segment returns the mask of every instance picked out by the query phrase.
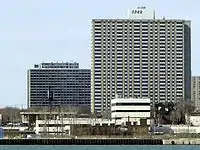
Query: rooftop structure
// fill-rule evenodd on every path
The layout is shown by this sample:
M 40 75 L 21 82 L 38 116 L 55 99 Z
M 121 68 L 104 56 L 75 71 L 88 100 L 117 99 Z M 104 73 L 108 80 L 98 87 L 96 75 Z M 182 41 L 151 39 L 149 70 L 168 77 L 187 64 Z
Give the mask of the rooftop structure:
M 79 67 L 79 63 L 73 62 L 67 62 L 63 63 L 62 61 L 62 63 L 56 62 L 58 63 L 50 62 L 52 63 L 47 63 L 35 64 L 34 67 L 36 69 L 76 69 L 74 68 L 78 69 Z

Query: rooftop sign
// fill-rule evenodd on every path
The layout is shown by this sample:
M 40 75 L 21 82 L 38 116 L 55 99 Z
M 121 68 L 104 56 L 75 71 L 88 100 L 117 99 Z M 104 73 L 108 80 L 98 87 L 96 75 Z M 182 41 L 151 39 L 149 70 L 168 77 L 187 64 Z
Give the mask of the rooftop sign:
M 146 9 L 146 7 L 138 7 L 135 9 L 129 9 L 128 12 L 128 18 L 131 19 L 154 19 L 154 10 Z

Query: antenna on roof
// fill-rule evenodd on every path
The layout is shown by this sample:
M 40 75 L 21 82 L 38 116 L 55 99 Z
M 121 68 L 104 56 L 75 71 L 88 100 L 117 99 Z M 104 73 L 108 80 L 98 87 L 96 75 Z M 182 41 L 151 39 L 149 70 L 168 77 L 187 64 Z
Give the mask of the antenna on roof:
M 155 21 L 155 9 L 153 12 L 153 18 Z

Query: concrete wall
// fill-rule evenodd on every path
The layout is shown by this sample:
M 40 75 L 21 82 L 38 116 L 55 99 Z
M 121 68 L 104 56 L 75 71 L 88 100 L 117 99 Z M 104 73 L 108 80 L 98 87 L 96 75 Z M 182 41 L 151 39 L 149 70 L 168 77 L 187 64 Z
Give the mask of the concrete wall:
M 188 123 L 194 126 L 200 126 L 200 116 L 189 116 L 189 122 Z
M 195 145 L 196 144 L 200 144 L 200 139 L 198 138 L 183 138 L 173 139 L 174 138 L 171 139 L 163 140 L 163 144 L 165 145 L 169 145 L 173 144 L 177 145 L 181 144 L 179 145 L 186 145 L 191 144 Z
M 195 126 L 181 125 L 166 125 L 163 127 L 168 127 L 172 129 L 174 133 L 197 133 L 195 134 L 200 133 L 200 126 Z

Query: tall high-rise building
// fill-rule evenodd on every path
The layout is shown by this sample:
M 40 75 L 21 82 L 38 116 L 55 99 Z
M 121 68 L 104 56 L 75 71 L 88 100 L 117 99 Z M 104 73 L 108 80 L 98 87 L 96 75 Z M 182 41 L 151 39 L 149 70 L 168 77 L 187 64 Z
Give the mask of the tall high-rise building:
M 191 99 L 194 103 L 196 107 L 196 108 L 200 108 L 200 76 L 192 76 L 191 87 Z
M 177 19 L 156 19 L 154 11 L 149 10 L 144 7 L 141 7 L 134 10 L 129 10 L 129 19 L 96 19 L 92 20 L 92 57 L 91 80 L 91 108 L 92 112 L 106 112 L 110 110 L 110 101 L 117 95 L 123 98 L 136 97 L 147 97 L 151 99 L 151 102 L 161 102 L 170 101 L 174 102 L 181 99 L 186 100 L 191 100 L 191 22 L 187 20 Z
M 86 107 L 90 107 L 91 99 L 91 73 L 90 69 L 79 69 L 79 64 L 75 62 L 76 63 L 70 63 L 66 62 L 68 63 L 42 63 L 38 65 L 34 65 L 34 68 L 28 70 L 28 90 L 27 94 L 28 98 L 28 107 L 49 106 L 50 104 L 49 100 L 48 99 L 48 92 L 50 86 L 53 93 L 53 100 L 51 103 L 52 106 L 70 106 L 79 107 L 83 106 Z

